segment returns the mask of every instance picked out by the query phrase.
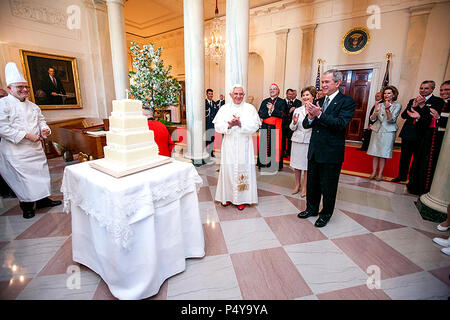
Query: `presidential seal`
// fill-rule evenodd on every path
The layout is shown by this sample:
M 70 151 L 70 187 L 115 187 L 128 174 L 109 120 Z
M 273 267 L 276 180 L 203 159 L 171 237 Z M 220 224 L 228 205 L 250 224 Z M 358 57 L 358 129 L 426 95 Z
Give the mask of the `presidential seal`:
M 368 30 L 362 27 L 356 27 L 347 32 L 342 39 L 342 44 L 341 46 L 344 52 L 348 54 L 358 54 L 362 52 L 367 46 L 370 41 L 370 34 Z

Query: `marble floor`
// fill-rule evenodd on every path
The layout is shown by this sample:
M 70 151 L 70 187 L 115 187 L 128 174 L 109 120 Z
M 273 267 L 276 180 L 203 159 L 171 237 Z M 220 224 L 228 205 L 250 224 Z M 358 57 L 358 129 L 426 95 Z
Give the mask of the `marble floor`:
M 440 252 L 441 247 L 431 241 L 433 237 L 447 238 L 450 232 L 437 232 L 436 224 L 422 219 L 413 203 L 418 199 L 406 193 L 404 185 L 379 181 L 341 174 L 335 212 L 327 226 L 319 229 L 314 227 L 315 217 L 302 220 L 297 218 L 297 213 L 305 208 L 305 200 L 298 195 L 291 195 L 294 180 L 292 171 L 287 167 L 276 175 L 258 175 L 259 204 L 238 212 L 235 206 L 223 207 L 213 201 L 217 182 L 217 163 L 196 168 L 204 182 L 198 194 L 205 241 L 206 256 L 201 259 L 187 259 L 187 270 L 166 280 L 158 293 L 149 299 L 259 300 L 384 299 L 447 299 L 450 294 L 450 257 Z M 115 299 L 102 279 L 91 270 L 72 261 L 71 228 L 71 215 L 62 212 L 62 206 L 38 210 L 34 219 L 24 220 L 17 199 L 0 199 L 0 299 L 32 300 L 37 299 L 66 299 L 70 300 Z M 66 163 L 60 158 L 49 159 L 52 182 L 53 199 L 62 199 L 60 187 L 65 166 L 76 162 Z M 79 289 L 69 289 L 68 280 L 74 267 L 81 271 L 81 285 Z

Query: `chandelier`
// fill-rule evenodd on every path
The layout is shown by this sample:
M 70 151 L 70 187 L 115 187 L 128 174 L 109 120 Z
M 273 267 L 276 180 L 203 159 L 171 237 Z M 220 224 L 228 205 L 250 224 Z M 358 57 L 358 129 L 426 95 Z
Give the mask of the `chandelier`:
M 211 34 L 209 38 L 205 37 L 205 55 L 211 59 L 217 62 L 223 57 L 225 50 L 225 45 L 222 37 L 220 33 L 220 22 L 218 18 L 219 10 L 218 12 L 217 0 L 216 1 L 215 16 L 212 22 L 212 27 Z

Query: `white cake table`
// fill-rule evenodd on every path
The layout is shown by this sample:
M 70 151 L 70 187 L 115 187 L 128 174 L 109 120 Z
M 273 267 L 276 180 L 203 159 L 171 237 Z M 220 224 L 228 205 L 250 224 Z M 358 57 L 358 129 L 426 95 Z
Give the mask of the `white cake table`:
M 88 162 L 72 165 L 65 168 L 61 190 L 64 195 L 64 211 L 72 213 L 72 236 L 73 260 L 87 266 L 101 276 L 114 296 L 120 299 L 143 299 L 157 294 L 160 287 L 166 279 L 186 269 L 185 258 L 204 257 L 204 238 L 199 209 L 197 191 L 202 184 L 202 180 L 192 164 L 178 161 L 174 161 L 165 165 L 120 178 L 116 178 L 90 167 Z

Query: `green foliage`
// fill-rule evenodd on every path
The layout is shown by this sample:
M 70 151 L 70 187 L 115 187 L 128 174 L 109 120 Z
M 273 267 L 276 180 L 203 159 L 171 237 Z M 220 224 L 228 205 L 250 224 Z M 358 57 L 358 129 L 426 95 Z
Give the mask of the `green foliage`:
M 144 108 L 149 108 L 153 110 L 157 110 L 164 109 L 168 106 L 177 104 L 179 97 L 179 91 L 181 87 L 177 80 L 170 75 L 171 66 L 165 67 L 161 57 L 162 47 L 155 49 L 153 42 L 148 45 L 143 45 L 142 50 L 136 42 L 131 42 L 130 50 L 133 55 L 133 67 L 137 72 L 129 71 L 129 77 L 133 79 L 130 88 L 130 92 L 134 99 L 141 100 Z
M 157 120 L 167 126 L 169 126 L 173 125 L 173 123 L 162 118 L 161 118 Z

